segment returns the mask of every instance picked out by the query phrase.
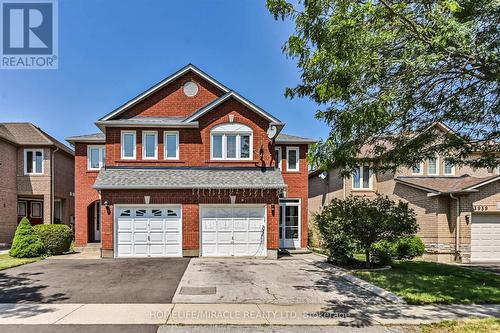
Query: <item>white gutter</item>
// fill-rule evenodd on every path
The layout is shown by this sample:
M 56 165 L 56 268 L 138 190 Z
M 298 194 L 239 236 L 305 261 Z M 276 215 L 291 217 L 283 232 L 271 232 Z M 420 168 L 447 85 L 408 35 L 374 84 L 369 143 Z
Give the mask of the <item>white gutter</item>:
M 450 193 L 450 198 L 456 200 L 456 228 L 455 251 L 458 256 L 460 252 L 459 248 L 460 234 L 460 202 L 459 198 Z

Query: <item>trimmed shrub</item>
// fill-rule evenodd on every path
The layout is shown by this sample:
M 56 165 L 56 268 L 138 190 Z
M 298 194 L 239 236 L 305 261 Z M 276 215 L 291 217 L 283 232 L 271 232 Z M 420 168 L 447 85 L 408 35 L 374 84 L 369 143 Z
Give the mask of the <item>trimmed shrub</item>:
M 28 219 L 25 216 L 20 222 L 16 230 L 12 245 L 8 255 L 19 258 L 32 258 L 40 256 L 44 253 L 44 245 L 39 235 L 35 232 Z
M 416 236 L 410 236 L 406 237 L 401 237 L 395 244 L 395 258 L 401 260 L 406 260 L 415 258 L 423 255 L 425 251 L 425 246 L 423 242 L 420 237 Z
M 371 255 L 373 262 L 377 263 L 381 265 L 386 265 L 391 264 L 395 256 L 396 252 L 395 244 L 391 242 L 385 241 L 380 241 L 373 244 L 370 249 Z
M 34 227 L 34 229 L 41 239 L 42 240 L 47 254 L 52 255 L 56 255 L 61 254 L 70 250 L 71 245 L 73 238 L 73 234 L 71 230 L 67 225 L 61 224 L 42 224 Z

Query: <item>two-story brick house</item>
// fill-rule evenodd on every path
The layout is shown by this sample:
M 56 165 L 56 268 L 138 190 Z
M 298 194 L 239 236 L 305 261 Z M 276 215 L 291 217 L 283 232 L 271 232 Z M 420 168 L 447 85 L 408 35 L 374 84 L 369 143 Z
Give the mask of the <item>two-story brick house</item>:
M 500 261 L 500 175 L 498 170 L 480 168 L 476 169 L 466 166 L 454 166 L 446 160 L 446 156 L 436 156 L 436 158 L 426 160 L 412 168 L 401 168 L 395 173 L 373 173 L 368 166 L 360 166 L 352 177 L 341 177 L 338 169 L 327 172 L 320 170 L 309 173 L 309 215 L 314 214 L 334 198 L 344 198 L 349 195 L 357 195 L 374 196 L 377 192 L 387 195 L 392 199 L 407 201 L 417 214 L 417 220 L 420 228 L 419 233 L 426 246 L 425 258 L 441 262 L 460 261 L 465 262 Z M 451 131 L 447 126 L 437 123 L 435 128 L 444 134 Z
M 313 140 L 282 134 L 284 123 L 192 65 L 188 65 L 97 121 L 101 133 L 71 137 L 66 139 L 76 147 L 76 244 L 81 247 L 93 242 L 100 242 L 102 257 L 228 256 L 261 256 L 276 257 L 278 248 L 307 248 L 307 195 L 308 177 L 306 157 L 308 146 Z
M 10 245 L 18 223 L 22 217 L 27 217 L 33 225 L 44 223 L 58 223 L 71 224 L 74 214 L 74 154 L 72 150 L 36 126 L 30 123 L 0 123 L 0 244 Z

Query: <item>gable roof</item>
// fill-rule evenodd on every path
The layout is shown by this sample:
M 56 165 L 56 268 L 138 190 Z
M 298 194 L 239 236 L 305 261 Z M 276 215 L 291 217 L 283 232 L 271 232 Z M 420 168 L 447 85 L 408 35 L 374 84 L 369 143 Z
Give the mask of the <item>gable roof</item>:
M 496 175 L 487 177 L 474 177 L 466 174 L 458 177 L 441 177 L 437 176 L 433 177 L 405 176 L 395 177 L 396 182 L 420 189 L 428 192 L 432 195 L 466 192 L 475 192 L 477 188 L 498 180 L 500 179 L 500 175 Z
M 256 105 L 234 91 L 231 90 L 222 96 L 216 99 L 210 103 L 203 107 L 199 109 L 185 119 L 184 122 L 191 122 L 196 120 L 200 118 L 200 117 L 219 105 L 230 98 L 233 98 L 240 102 L 259 114 L 263 117 L 268 120 L 272 123 L 276 125 L 284 125 L 279 119 L 271 115 Z
M 74 152 L 68 147 L 36 126 L 31 123 L 25 122 L 20 122 L 18 123 L 0 123 L 0 138 L 1 138 L 17 145 L 30 146 L 54 146 L 64 151 L 69 154 L 74 155 Z
M 103 121 L 109 120 L 113 118 L 127 110 L 138 103 L 165 86 L 190 71 L 195 73 L 214 85 L 225 93 L 226 93 L 230 90 L 212 77 L 201 70 L 192 64 L 187 65 L 176 72 L 166 78 L 147 90 L 140 94 L 98 120 Z

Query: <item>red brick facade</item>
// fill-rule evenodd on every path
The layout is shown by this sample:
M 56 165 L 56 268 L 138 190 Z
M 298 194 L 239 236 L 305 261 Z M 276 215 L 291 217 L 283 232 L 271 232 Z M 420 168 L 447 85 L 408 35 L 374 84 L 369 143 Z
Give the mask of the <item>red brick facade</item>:
M 241 167 L 274 167 L 274 148 L 266 133 L 271 121 L 235 99 L 230 98 L 197 119 L 200 128 L 131 128 L 107 127 L 105 133 L 106 166 L 166 166 Z M 199 213 L 201 204 L 229 204 L 228 195 L 219 196 L 209 191 L 178 190 L 102 190 L 100 201 L 109 203 L 108 207 L 101 206 L 102 227 L 101 232 L 101 243 L 103 252 L 114 250 L 114 219 L 113 212 L 115 204 L 144 204 L 144 195 L 150 196 L 150 204 L 182 204 L 182 247 L 185 253 L 197 255 L 200 247 Z M 193 73 L 188 73 L 174 81 L 123 113 L 120 117 L 144 116 L 167 117 L 188 115 L 224 94 L 220 89 Z M 231 122 L 243 124 L 253 129 L 253 159 L 248 161 L 214 161 L 210 159 L 210 151 L 211 131 L 215 126 Z M 88 144 L 75 142 L 76 156 L 75 160 L 76 176 L 76 246 L 84 246 L 88 241 L 88 207 L 99 199 L 99 193 L 92 187 L 99 172 L 87 170 L 87 150 Z M 235 192 L 237 204 L 265 204 L 267 208 L 267 245 L 269 251 L 279 249 L 279 194 L 277 190 L 264 190 L 250 195 L 239 190 Z M 307 145 L 300 145 L 300 170 L 296 172 L 283 172 L 283 178 L 288 187 L 286 192 L 288 198 L 300 198 L 302 206 L 301 223 L 301 247 L 307 247 L 307 201 L 308 185 L 306 156 L 307 152 Z M 158 160 L 143 160 L 142 155 L 142 134 L 144 130 L 158 132 Z M 121 130 L 131 130 L 136 132 L 136 160 L 121 160 Z M 179 160 L 164 160 L 164 131 L 179 131 Z M 199 93 L 194 97 L 186 97 L 182 91 L 182 85 L 189 80 L 195 81 L 199 86 Z

